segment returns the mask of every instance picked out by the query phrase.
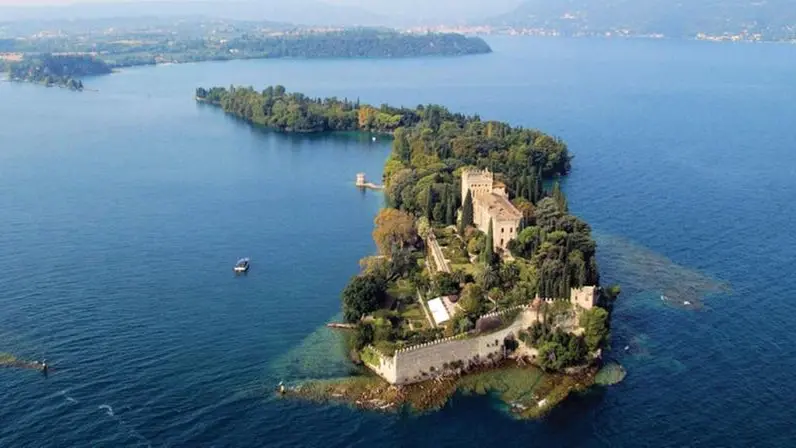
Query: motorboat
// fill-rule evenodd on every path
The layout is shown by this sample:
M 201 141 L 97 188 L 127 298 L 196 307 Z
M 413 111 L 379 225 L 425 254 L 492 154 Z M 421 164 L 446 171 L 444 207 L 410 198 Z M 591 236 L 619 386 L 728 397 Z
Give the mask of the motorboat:
M 244 273 L 248 271 L 250 267 L 250 259 L 248 258 L 243 258 L 239 260 L 238 260 L 235 266 L 234 267 L 234 272 L 239 273 Z

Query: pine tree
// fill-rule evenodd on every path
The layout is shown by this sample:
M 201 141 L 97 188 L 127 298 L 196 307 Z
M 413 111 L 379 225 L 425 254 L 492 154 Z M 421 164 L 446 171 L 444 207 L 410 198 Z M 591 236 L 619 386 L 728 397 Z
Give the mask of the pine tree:
M 430 184 L 427 189 L 426 207 L 425 210 L 427 219 L 428 218 L 429 222 L 433 222 L 433 210 L 434 206 L 433 195 L 433 190 Z
M 487 235 L 486 241 L 486 245 L 484 253 L 484 261 L 486 265 L 492 265 L 494 260 L 494 251 L 493 244 L 494 246 L 493 228 L 493 224 L 490 218 Z

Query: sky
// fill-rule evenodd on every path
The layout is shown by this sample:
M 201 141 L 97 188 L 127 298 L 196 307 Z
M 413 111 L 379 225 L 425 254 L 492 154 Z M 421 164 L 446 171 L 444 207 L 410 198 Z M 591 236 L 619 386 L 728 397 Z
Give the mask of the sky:
M 320 2 L 362 10 L 379 15 L 392 18 L 441 19 L 448 21 L 457 21 L 494 16 L 508 11 L 520 4 L 524 0 L 242 0 L 251 3 L 255 3 L 264 7 L 286 7 L 296 3 Z M 55 5 L 59 6 L 72 5 L 102 4 L 107 5 L 130 3 L 132 0 L 0 0 L 0 6 L 9 7 Z M 214 0 L 142 0 L 150 3 L 156 3 L 160 1 L 179 2 L 206 2 Z M 221 0 L 215 1 L 221 4 Z

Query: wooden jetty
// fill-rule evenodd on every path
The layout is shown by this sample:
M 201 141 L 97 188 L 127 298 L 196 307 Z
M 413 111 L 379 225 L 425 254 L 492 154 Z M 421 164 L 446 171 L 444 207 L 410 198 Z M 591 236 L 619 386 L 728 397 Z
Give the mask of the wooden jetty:
M 331 328 L 340 329 L 351 330 L 356 329 L 356 325 L 354 324 L 332 322 L 327 324 L 327 327 Z

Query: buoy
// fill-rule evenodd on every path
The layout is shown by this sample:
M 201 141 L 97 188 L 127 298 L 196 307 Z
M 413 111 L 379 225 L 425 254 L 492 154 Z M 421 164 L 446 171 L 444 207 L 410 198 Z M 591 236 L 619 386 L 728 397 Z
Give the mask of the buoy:
M 372 141 L 375 142 L 376 142 L 377 138 L 376 140 L 376 137 L 372 137 Z

